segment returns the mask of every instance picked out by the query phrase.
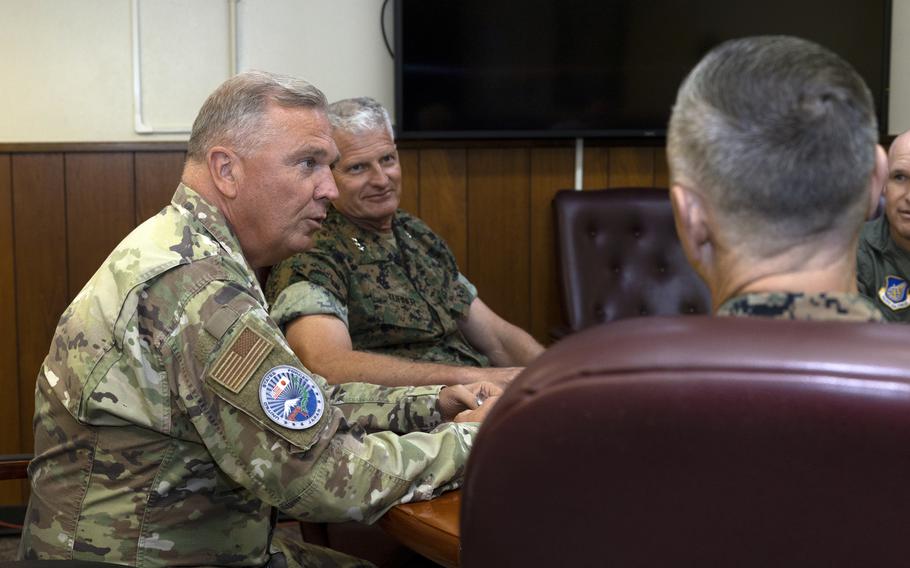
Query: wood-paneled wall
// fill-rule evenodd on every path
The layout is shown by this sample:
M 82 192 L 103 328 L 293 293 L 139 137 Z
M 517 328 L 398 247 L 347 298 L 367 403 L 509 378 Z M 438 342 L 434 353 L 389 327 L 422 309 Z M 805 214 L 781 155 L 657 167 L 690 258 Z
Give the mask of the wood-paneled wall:
M 143 144 L 60 144 L 0 145 L 0 395 L 0 453 L 31 452 L 34 381 L 61 313 L 110 251 L 132 228 L 167 204 L 180 178 L 185 146 L 172 143 Z M 574 147 L 515 142 L 452 143 L 410 142 L 402 145 L 401 156 L 404 182 L 402 208 L 420 216 L 450 244 L 464 273 L 477 285 L 482 299 L 501 315 L 546 342 L 550 328 L 561 323 L 554 256 L 551 199 L 556 190 L 572 187 L 574 178 Z M 585 149 L 585 188 L 667 185 L 664 150 L 650 147 L 592 147 Z M 19 502 L 25 492 L 19 483 L 0 485 L 0 503 Z

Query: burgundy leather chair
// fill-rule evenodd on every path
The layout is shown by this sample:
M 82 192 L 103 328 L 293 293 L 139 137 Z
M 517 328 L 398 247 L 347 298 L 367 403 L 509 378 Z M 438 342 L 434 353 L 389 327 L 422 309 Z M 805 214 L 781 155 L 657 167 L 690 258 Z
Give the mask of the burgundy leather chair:
M 632 318 L 581 332 L 552 347 L 514 381 L 482 426 L 468 465 L 461 512 L 462 566 L 905 566 L 910 555 L 910 336 L 907 326 L 704 317 Z
M 567 330 L 554 330 L 554 335 L 564 335 L 598 324 L 628 317 L 709 313 L 711 305 L 709 291 L 686 261 L 675 231 L 668 190 L 660 188 L 621 188 L 601 190 L 560 190 L 553 201 L 557 239 L 557 251 L 563 307 Z

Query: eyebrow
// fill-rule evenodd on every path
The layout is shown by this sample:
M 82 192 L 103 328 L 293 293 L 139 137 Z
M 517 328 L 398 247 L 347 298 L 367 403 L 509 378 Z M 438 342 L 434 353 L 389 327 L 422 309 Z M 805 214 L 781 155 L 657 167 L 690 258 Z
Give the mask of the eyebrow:
M 325 148 L 321 146 L 306 145 L 290 154 L 287 161 L 292 164 L 306 157 L 320 158 L 324 158 L 329 155 L 329 151 Z M 337 163 L 338 157 L 337 153 L 335 159 L 332 163 Z

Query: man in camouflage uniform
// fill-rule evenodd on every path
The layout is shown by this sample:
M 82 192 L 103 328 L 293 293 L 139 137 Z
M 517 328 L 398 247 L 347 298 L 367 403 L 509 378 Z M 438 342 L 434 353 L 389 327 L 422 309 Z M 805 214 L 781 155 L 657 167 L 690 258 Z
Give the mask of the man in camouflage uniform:
M 331 198 L 338 194 L 329 168 L 337 158 L 322 92 L 303 81 L 250 71 L 228 80 L 205 102 L 194 124 L 182 179 L 170 205 L 135 230 L 120 243 L 63 314 L 36 383 L 35 456 L 29 470 L 32 492 L 19 555 L 25 558 L 105 561 L 136 566 L 201 565 L 237 566 L 362 565 L 354 559 L 314 547 L 299 547 L 272 539 L 276 506 L 297 518 L 316 521 L 374 520 L 396 503 L 430 498 L 459 485 L 477 423 L 443 423 L 498 389 L 490 386 L 387 388 L 364 384 L 329 385 L 301 365 L 270 318 L 253 270 L 308 247 Z M 479 419 L 487 406 L 458 414 L 458 421 Z
M 910 296 L 907 291 L 910 280 L 910 132 L 906 132 L 893 140 L 889 152 L 889 168 L 888 179 L 884 187 L 885 205 L 884 215 L 866 224 L 861 234 L 857 260 L 857 274 L 859 291 L 876 305 L 884 315 L 886 320 L 896 322 L 910 322 Z
M 341 157 L 333 172 L 340 192 L 312 249 L 286 260 L 272 269 L 266 291 L 275 321 L 284 329 L 289 342 L 302 361 L 332 383 L 360 380 L 389 385 L 456 384 L 488 379 L 504 385 L 543 348 L 524 331 L 500 318 L 479 299 L 475 287 L 461 274 L 449 247 L 420 220 L 398 209 L 401 189 L 401 171 L 388 112 L 369 97 L 339 101 L 331 105 L 329 116 Z
M 819 45 L 793 37 L 768 36 L 729 41 L 711 51 L 695 68 L 681 85 L 668 129 L 668 156 L 672 181 L 671 194 L 678 234 L 690 262 L 709 286 L 716 314 L 847 321 L 882 321 L 879 311 L 857 292 L 855 255 L 861 225 L 876 208 L 887 167 L 884 151 L 877 143 L 878 133 L 873 103 L 867 86 L 849 64 Z

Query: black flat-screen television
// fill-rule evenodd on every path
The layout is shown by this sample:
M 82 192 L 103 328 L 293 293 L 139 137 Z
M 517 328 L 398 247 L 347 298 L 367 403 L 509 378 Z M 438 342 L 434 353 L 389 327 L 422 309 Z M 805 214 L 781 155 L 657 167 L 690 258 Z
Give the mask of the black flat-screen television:
M 396 123 L 401 138 L 662 137 L 680 81 L 708 50 L 726 39 L 761 34 L 788 34 L 816 41 L 847 59 L 865 79 L 873 94 L 883 134 L 887 129 L 891 0 L 511 0 L 395 0 L 395 56 Z

